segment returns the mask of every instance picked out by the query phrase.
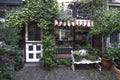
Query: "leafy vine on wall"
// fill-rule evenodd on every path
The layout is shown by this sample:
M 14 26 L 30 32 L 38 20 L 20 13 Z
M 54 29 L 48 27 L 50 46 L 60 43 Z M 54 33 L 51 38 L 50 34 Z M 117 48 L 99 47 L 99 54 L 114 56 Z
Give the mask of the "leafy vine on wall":
M 30 23 L 28 22 L 34 21 L 38 22 L 37 26 L 41 28 L 43 33 L 42 38 L 43 52 L 42 61 L 43 59 L 44 63 L 49 64 L 48 66 L 50 66 L 54 63 L 55 57 L 52 56 L 55 56 L 55 45 L 52 44 L 55 44 L 54 31 L 53 32 L 54 28 L 54 19 L 58 19 L 57 18 L 59 14 L 57 2 L 56 0 L 26 0 L 25 4 L 20 7 L 16 8 L 18 9 L 13 10 L 8 13 L 7 14 L 6 19 L 6 23 L 10 25 L 9 26 L 16 28 L 21 27 L 23 27 L 23 24 Z M 47 63 L 48 62 L 50 63 Z

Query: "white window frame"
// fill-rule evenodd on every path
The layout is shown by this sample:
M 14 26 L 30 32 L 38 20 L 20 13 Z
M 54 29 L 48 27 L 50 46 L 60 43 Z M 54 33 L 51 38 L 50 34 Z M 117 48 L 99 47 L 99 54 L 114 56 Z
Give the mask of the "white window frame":
M 112 47 L 112 43 L 110 42 L 111 38 L 110 40 L 110 36 L 109 34 L 106 38 L 106 46 L 107 48 Z M 120 33 L 118 33 L 118 40 L 120 46 Z

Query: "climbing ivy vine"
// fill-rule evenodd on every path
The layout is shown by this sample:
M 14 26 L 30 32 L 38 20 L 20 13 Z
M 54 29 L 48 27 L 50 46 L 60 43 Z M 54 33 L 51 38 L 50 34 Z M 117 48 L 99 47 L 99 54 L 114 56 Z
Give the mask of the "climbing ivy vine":
M 19 27 L 23 27 L 23 24 L 25 24 L 32 21 L 36 21 L 38 26 L 39 27 L 41 28 L 43 33 L 42 37 L 43 49 L 43 54 L 42 59 L 44 62 L 44 63 L 48 64 L 48 65 L 50 68 L 52 63 L 53 65 L 55 58 L 55 47 L 54 43 L 55 45 L 54 30 L 54 19 L 58 19 L 57 18 L 59 14 L 57 2 L 56 0 L 26 0 L 25 4 L 18 8 L 14 10 L 13 10 L 7 14 L 6 19 L 6 23 L 13 27 L 17 28 Z

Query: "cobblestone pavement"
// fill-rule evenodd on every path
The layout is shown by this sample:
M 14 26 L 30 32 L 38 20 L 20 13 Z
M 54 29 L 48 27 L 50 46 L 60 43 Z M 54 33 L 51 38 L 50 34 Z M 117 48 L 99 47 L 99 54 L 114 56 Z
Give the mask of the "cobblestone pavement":
M 25 65 L 20 71 L 16 72 L 16 74 L 14 80 L 117 80 L 113 70 L 109 71 L 105 71 L 105 70 L 100 71 L 97 69 L 92 67 L 92 68 L 88 66 L 86 67 L 83 66 L 81 67 L 76 66 L 76 69 L 74 73 L 69 65 L 69 67 L 65 67 L 61 66 L 62 67 L 57 67 L 49 71 L 45 69 L 44 68 L 37 65 L 38 66 L 33 66 L 27 65 L 27 66 Z

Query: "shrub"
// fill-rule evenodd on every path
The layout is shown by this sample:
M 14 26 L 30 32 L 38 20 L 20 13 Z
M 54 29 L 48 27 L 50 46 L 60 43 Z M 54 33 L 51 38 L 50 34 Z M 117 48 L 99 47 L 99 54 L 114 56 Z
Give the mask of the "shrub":
M 57 60 L 57 65 L 67 65 L 65 66 L 70 65 L 71 65 L 71 60 L 61 59 L 59 60 Z

